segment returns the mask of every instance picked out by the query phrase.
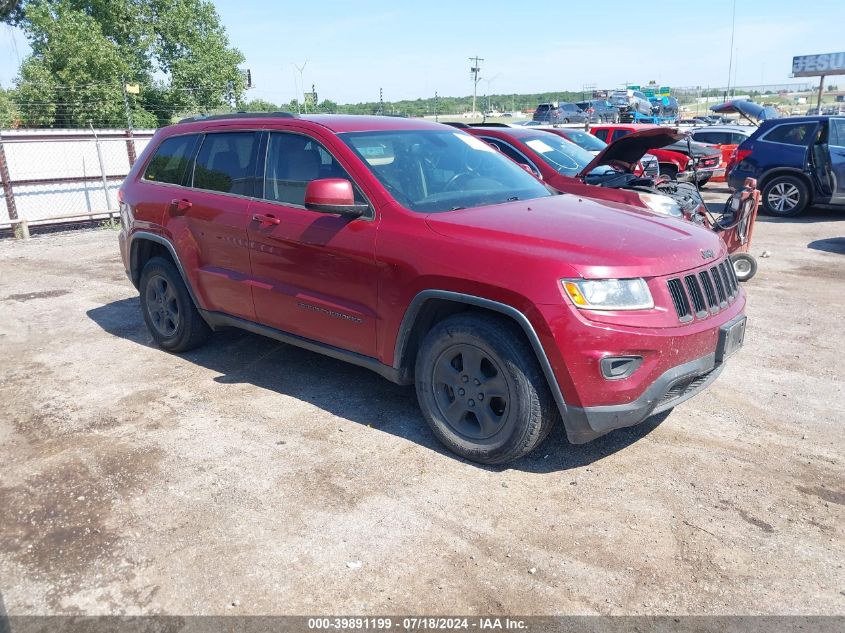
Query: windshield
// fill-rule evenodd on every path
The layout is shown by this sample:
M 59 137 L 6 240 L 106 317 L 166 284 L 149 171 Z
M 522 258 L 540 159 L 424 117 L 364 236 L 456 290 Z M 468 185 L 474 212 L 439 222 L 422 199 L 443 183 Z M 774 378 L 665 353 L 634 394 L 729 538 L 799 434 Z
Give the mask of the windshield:
M 573 143 L 585 150 L 598 152 L 604 149 L 607 145 L 606 143 L 592 134 L 577 130 L 566 130 L 565 137 Z
M 593 159 L 593 155 L 575 144 L 551 133 L 545 133 L 532 137 L 520 137 L 520 141 L 530 148 L 548 165 L 562 175 L 574 177 L 586 167 Z
M 541 183 L 513 162 L 479 139 L 462 132 L 427 130 L 356 132 L 338 135 L 356 153 L 379 181 L 401 205 L 414 211 L 430 213 L 550 196 L 551 192 Z

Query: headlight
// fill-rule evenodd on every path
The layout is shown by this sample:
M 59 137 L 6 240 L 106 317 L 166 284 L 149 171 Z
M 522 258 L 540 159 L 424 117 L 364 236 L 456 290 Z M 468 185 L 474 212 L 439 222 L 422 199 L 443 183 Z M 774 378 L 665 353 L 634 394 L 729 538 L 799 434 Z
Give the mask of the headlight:
M 599 280 L 567 279 L 561 280 L 564 290 L 576 306 L 582 309 L 597 310 L 637 310 L 650 309 L 654 307 L 654 302 L 647 284 L 641 277 L 632 279 L 611 279 Z
M 653 211 L 658 214 L 679 217 L 683 217 L 683 213 L 681 208 L 675 200 L 668 196 L 659 194 L 639 193 L 640 200 Z

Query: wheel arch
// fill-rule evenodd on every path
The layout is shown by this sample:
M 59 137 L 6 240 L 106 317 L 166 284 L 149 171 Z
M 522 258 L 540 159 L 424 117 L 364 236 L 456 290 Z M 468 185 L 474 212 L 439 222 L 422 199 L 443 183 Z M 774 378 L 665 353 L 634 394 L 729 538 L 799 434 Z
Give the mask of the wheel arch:
M 133 233 L 130 239 L 129 249 L 130 257 L 130 277 L 134 287 L 139 288 L 141 274 L 145 264 L 153 257 L 160 256 L 171 260 L 179 272 L 191 298 L 197 308 L 203 308 L 199 303 L 179 257 L 172 243 L 163 236 L 143 231 Z
M 535 329 L 524 313 L 510 305 L 478 296 L 450 291 L 430 289 L 419 292 L 411 302 L 400 324 L 394 351 L 394 366 L 402 382 L 407 384 L 413 381 L 413 370 L 420 344 L 425 335 L 439 322 L 455 314 L 470 311 L 482 311 L 500 315 L 512 321 L 521 329 L 534 352 L 550 390 L 562 416 L 565 418 L 566 406 L 559 384 L 540 340 Z

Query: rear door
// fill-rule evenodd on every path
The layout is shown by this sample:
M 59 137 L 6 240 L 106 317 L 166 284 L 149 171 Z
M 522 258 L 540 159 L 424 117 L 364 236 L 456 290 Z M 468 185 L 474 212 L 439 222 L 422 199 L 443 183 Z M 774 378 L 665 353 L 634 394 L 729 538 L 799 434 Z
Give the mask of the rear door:
M 831 118 L 829 122 L 829 142 L 830 162 L 833 184 L 833 192 L 832 201 L 841 204 L 845 204 L 845 118 Z
M 259 131 L 218 131 L 208 130 L 203 138 L 189 179 L 190 189 L 182 191 L 169 210 L 172 222 L 184 222 L 196 248 L 198 262 L 186 262 L 187 267 L 196 271 L 194 286 L 207 308 L 254 321 L 255 317 L 250 281 L 251 270 L 247 232 L 250 198 L 254 193 Z
M 309 210 L 304 207 L 305 190 L 310 181 L 321 178 L 344 178 L 353 182 L 358 202 L 368 202 L 347 169 L 328 148 L 331 138 L 318 138 L 311 133 L 291 127 L 285 130 L 269 130 L 265 140 L 263 185 L 250 209 L 249 235 L 256 314 L 259 322 L 289 333 L 370 356 L 376 356 L 375 344 L 378 274 L 375 257 L 377 222 L 373 209 L 364 217 L 351 218 Z

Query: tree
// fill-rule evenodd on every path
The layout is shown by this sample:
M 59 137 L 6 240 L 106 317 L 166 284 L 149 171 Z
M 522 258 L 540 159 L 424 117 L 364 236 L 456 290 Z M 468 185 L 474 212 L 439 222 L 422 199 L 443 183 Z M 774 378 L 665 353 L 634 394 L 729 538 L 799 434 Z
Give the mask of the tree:
M 249 112 L 275 112 L 280 110 L 281 108 L 275 104 L 265 100 L 255 99 L 239 105 L 239 109 Z
M 19 120 L 19 115 L 16 104 L 13 101 L 9 91 L 0 88 L 0 128 L 10 128 L 17 127 Z
M 127 95 L 135 125 L 168 124 L 179 114 L 228 108 L 239 100 L 245 88 L 245 78 L 237 66 L 245 60 L 240 52 L 229 46 L 227 35 L 212 4 L 206 0 L 24 0 L 18 13 L 10 13 L 8 19 L 23 28 L 31 43 L 33 53 L 23 62 L 17 81 L 16 99 L 26 124 L 39 126 L 126 125 L 123 82 L 140 84 L 140 95 Z M 164 81 L 153 81 L 160 76 L 166 77 Z

